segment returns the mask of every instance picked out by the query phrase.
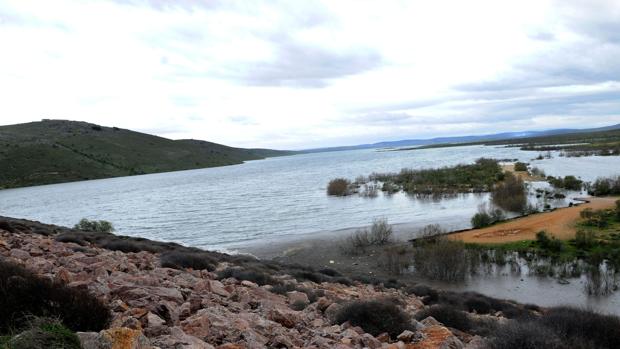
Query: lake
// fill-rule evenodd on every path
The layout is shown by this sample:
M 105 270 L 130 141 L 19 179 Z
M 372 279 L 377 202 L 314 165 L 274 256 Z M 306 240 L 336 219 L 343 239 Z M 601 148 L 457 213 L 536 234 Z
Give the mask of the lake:
M 192 246 L 229 251 L 241 245 L 268 243 L 294 238 L 312 236 L 319 233 L 369 225 L 374 218 L 384 217 L 394 224 L 407 224 L 410 228 L 438 222 L 448 229 L 468 228 L 470 217 L 488 200 L 488 194 L 466 194 L 444 200 L 416 199 L 405 194 L 381 195 L 377 198 L 349 197 L 327 197 L 325 190 L 328 180 L 337 177 L 353 178 L 375 172 L 391 172 L 406 168 L 433 168 L 473 162 L 477 158 L 517 159 L 531 163 L 553 175 L 574 174 L 586 180 L 620 173 L 620 157 L 560 158 L 531 161 L 539 153 L 522 151 L 516 148 L 477 146 L 398 151 L 361 150 L 307 154 L 265 159 L 232 166 L 21 188 L 0 191 L 0 215 L 33 219 L 48 223 L 71 226 L 83 218 L 113 221 L 118 233 L 165 241 L 173 241 Z

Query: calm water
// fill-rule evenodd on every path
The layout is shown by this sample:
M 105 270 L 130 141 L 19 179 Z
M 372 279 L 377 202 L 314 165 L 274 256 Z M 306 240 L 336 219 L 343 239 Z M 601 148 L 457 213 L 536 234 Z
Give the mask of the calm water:
M 351 178 L 376 172 L 398 171 L 403 167 L 427 168 L 469 163 L 480 157 L 507 158 L 529 161 L 552 175 L 575 174 L 589 181 L 601 175 L 619 174 L 620 170 L 620 157 L 555 158 L 547 160 L 531 161 L 538 153 L 521 151 L 515 148 L 469 146 L 465 147 L 391 152 L 370 150 L 308 154 L 266 159 L 233 166 L 23 188 L 0 191 L 0 215 L 28 218 L 61 225 L 71 226 L 82 218 L 110 220 L 116 226 L 118 233 L 175 242 L 207 248 L 234 249 L 238 245 L 281 240 L 302 235 L 309 236 L 315 233 L 368 225 L 376 217 L 387 217 L 390 223 L 406 223 L 419 226 L 432 223 L 439 223 L 448 228 L 467 228 L 471 217 L 479 205 L 488 201 L 488 195 L 469 194 L 439 201 L 414 199 L 404 194 L 366 198 L 354 196 L 344 198 L 328 197 L 325 193 L 326 184 L 332 178 L 342 176 Z

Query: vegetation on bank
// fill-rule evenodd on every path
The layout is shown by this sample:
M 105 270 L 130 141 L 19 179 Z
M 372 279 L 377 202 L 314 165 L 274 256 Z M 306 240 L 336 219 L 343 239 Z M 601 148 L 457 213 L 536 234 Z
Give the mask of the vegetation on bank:
M 133 175 L 238 164 L 244 161 L 291 154 L 287 152 L 264 149 L 249 149 L 235 148 L 205 141 L 189 140 L 173 140 L 114 127 L 105 127 L 88 123 L 59 120 L 42 120 L 44 121 L 5 126 L 0 127 L 0 188 L 7 188 Z
M 504 179 L 504 174 L 497 160 L 481 158 L 471 164 L 433 169 L 403 169 L 398 173 L 373 173 L 367 178 L 361 177 L 352 183 L 346 179 L 338 178 L 330 181 L 328 187 L 328 194 L 342 196 L 356 192 L 356 188 L 369 182 L 375 183 L 376 187 L 389 194 L 401 191 L 414 195 L 446 195 L 459 193 L 482 192 L 487 192 L 491 190 L 495 183 Z
M 595 196 L 599 196 L 620 195 L 620 176 L 616 176 L 618 177 L 599 178 L 592 183 L 587 186 L 588 194 Z
M 546 179 L 552 186 L 556 188 L 576 191 L 580 191 L 584 182 L 572 175 L 568 175 L 564 177 L 558 177 L 548 176 Z
M 98 331 L 106 328 L 111 319 L 111 314 L 105 305 L 85 290 L 71 288 L 60 282 L 40 277 L 19 265 L 4 261 L 0 261 L 0 308 L 2 312 L 0 319 L 0 349 L 35 348 L 81 348 L 73 331 Z

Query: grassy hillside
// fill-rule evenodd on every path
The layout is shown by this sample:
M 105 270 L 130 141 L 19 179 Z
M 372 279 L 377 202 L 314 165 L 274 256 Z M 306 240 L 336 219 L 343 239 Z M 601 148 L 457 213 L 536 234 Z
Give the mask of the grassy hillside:
M 93 179 L 220 166 L 238 164 L 244 161 L 291 154 L 290 152 L 261 149 L 249 149 L 235 148 L 205 141 L 191 140 L 173 140 L 114 127 L 105 127 L 83 122 L 56 120 L 42 120 L 44 121 L 5 126 L 0 126 L 0 188 L 7 188 Z

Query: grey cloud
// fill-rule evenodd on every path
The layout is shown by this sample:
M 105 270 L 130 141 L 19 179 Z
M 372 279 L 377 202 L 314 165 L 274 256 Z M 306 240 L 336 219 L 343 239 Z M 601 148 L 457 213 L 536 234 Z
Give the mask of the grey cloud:
M 239 69 L 232 73 L 249 85 L 268 86 L 313 87 L 322 87 L 327 85 L 330 79 L 356 74 L 376 68 L 381 64 L 382 60 L 380 54 L 373 50 L 364 48 L 335 50 L 329 50 L 324 48 L 302 43 L 294 40 L 289 37 L 277 37 L 272 41 L 276 47 L 276 60 L 268 62 L 258 62 Z

